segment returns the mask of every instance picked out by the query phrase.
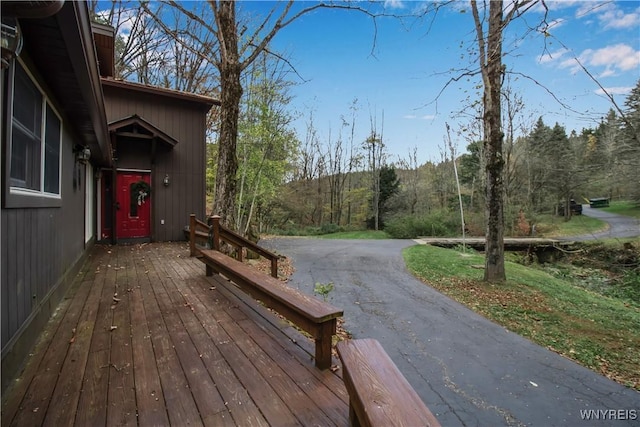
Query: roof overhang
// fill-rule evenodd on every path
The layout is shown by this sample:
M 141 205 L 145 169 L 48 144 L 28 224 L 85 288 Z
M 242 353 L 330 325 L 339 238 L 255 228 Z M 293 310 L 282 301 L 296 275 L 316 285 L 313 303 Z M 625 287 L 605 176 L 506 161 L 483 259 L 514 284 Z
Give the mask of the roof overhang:
M 66 1 L 60 10 L 52 16 L 36 19 L 21 18 L 20 23 L 24 38 L 25 51 L 29 53 L 30 59 L 41 73 L 42 77 L 52 92 L 76 135 L 80 138 L 82 144 L 86 145 L 91 149 L 92 161 L 99 165 L 108 166 L 112 165 L 112 154 L 107 127 L 103 95 L 93 40 L 89 12 L 86 2 Z M 2 2 L 4 11 L 6 2 Z M 40 2 L 24 2 L 34 4 Z
M 116 88 L 130 92 L 132 91 L 150 94 L 156 96 L 161 96 L 178 100 L 199 104 L 205 111 L 209 111 L 214 105 L 219 106 L 221 105 L 220 100 L 207 96 L 165 88 L 143 84 L 103 77 L 101 81 L 104 87 Z
M 142 140 L 155 140 L 163 143 L 170 148 L 173 148 L 178 142 L 177 140 L 169 135 L 138 115 L 134 114 L 134 115 L 117 120 L 109 123 L 108 126 L 109 131 L 119 137 L 139 139 Z

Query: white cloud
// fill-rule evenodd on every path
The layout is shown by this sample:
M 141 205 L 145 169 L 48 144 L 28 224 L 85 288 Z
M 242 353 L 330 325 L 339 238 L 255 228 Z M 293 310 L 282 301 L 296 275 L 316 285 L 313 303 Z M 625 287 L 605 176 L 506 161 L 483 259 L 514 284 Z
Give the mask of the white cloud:
M 413 120 L 417 119 L 422 120 L 432 120 L 436 118 L 438 116 L 434 114 L 419 116 L 413 114 L 409 114 L 404 116 L 403 115 L 403 119 Z
M 602 23 L 605 29 L 614 29 L 637 28 L 640 24 L 640 11 L 637 9 L 630 13 L 626 13 L 618 8 L 608 10 L 598 16 L 599 21 Z
M 608 67 L 607 69 L 600 73 L 598 77 L 601 78 L 610 77 L 615 75 L 616 74 L 614 69 Z
M 570 68 L 570 72 L 573 76 L 574 75 L 581 69 L 576 58 L 572 57 L 561 61 L 558 65 L 558 67 L 562 69 L 569 68 Z
M 630 93 L 633 88 L 634 87 L 628 86 L 630 87 L 615 87 L 605 88 L 607 92 L 611 95 L 625 95 Z M 595 93 L 599 95 L 604 95 L 604 91 L 601 89 L 596 89 Z
M 628 71 L 636 69 L 640 66 L 640 50 L 636 50 L 628 45 L 622 43 L 594 50 L 590 49 L 583 51 L 579 57 L 583 64 L 597 67 L 602 65 L 608 69 L 617 69 L 621 71 Z
M 543 64 L 555 62 L 559 61 L 566 55 L 570 52 L 567 48 L 563 48 L 557 50 L 553 52 L 549 52 L 542 55 L 538 56 L 537 61 L 538 63 Z
M 405 7 L 403 0 L 385 0 L 384 4 L 385 8 L 397 9 L 401 9 Z
M 608 1 L 583 1 L 577 2 L 580 6 L 576 11 L 575 16 L 578 18 L 582 18 L 586 16 L 592 15 L 596 15 L 600 13 L 606 12 L 617 8 L 612 2 Z
M 548 23 L 547 30 L 556 30 L 561 27 L 566 23 L 567 23 L 567 20 L 562 18 L 558 18 Z
M 598 49 L 587 49 L 577 56 L 578 61 L 571 55 L 569 50 L 565 49 L 561 49 L 538 57 L 537 60 L 540 64 L 546 64 L 555 65 L 561 69 L 570 69 L 571 74 L 574 74 L 580 70 L 579 62 L 589 69 L 593 69 L 595 75 L 595 70 L 604 69 L 597 72 L 599 77 L 609 77 L 623 72 L 632 71 L 640 67 L 640 50 L 635 50 L 630 46 L 622 43 Z
M 640 8 L 636 8 L 629 12 L 624 11 L 614 2 L 582 2 L 582 6 L 577 9 L 576 14 L 576 18 L 583 18 L 589 16 L 595 16 L 598 20 L 603 29 L 632 29 L 640 25 Z

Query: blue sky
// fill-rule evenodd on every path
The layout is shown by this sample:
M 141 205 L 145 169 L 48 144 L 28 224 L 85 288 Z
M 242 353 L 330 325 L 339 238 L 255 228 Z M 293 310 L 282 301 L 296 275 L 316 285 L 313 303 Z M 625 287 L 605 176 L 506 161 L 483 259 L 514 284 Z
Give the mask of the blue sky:
M 461 78 L 465 71 L 477 70 L 476 46 L 473 18 L 467 1 L 460 0 L 420 20 L 379 17 L 375 19 L 359 12 L 331 9 L 319 9 L 303 16 L 281 30 L 272 42 L 271 49 L 287 57 L 299 76 L 291 72 L 291 79 L 297 84 L 290 90 L 293 98 L 290 108 L 298 117 L 294 125 L 300 139 L 304 140 L 310 113 L 319 138 L 326 143 L 330 138 L 335 142 L 341 132 L 347 137 L 341 118 L 352 119 L 352 105 L 357 99 L 354 140 L 359 144 L 371 134 L 373 120 L 377 132 L 382 134 L 391 162 L 408 158 L 410 151 L 417 150 L 418 162 L 439 161 L 445 148 L 446 124 L 450 124 L 452 141 L 459 153 L 464 151 L 469 142 L 480 139 L 477 121 L 470 127 L 471 120 L 478 114 L 469 106 L 480 101 L 482 94 L 480 75 Z M 544 9 L 538 5 L 508 27 L 504 35 L 504 60 L 512 92 L 523 101 L 524 107 L 516 118 L 517 136 L 528 133 L 540 115 L 550 127 L 557 122 L 569 132 L 595 127 L 612 106 L 599 87 L 577 63 L 576 58 L 614 98 L 621 108 L 627 95 L 640 79 L 640 1 L 547 1 L 547 38 L 539 31 L 530 31 L 542 22 Z M 249 27 L 248 33 L 275 7 L 279 14 L 285 2 L 261 1 L 239 1 L 238 19 Z M 434 6 L 432 2 L 420 1 L 386 0 L 373 5 L 389 14 L 407 15 Z M 316 3 L 308 1 L 296 1 L 293 10 L 297 11 Z M 371 2 L 353 2 L 370 8 Z
M 357 98 L 356 141 L 363 141 L 371 131 L 371 117 L 382 134 L 392 162 L 407 156 L 416 147 L 419 162 L 439 161 L 446 135 L 446 122 L 452 127 L 451 137 L 459 152 L 464 151 L 473 135 L 467 126 L 473 113 L 468 105 L 480 99 L 480 76 L 464 78 L 445 87 L 450 80 L 461 76 L 462 70 L 475 69 L 477 60 L 467 50 L 474 45 L 473 19 L 466 1 L 460 1 L 421 21 L 403 21 L 388 17 L 376 18 L 376 26 L 371 18 L 360 13 L 321 9 L 304 16 L 281 31 L 274 40 L 273 48 L 287 56 L 303 79 L 292 91 L 294 98 L 291 106 L 302 116 L 294 123 L 301 139 L 306 131 L 309 112 L 313 111 L 315 128 L 322 139 L 336 138 L 342 128 L 341 116 L 352 117 L 350 107 Z M 611 103 L 601 94 L 598 86 L 575 62 L 576 57 L 598 81 L 613 94 L 620 107 L 640 77 L 640 1 L 605 2 L 585 1 L 548 2 L 548 38 L 526 29 L 539 25 L 543 15 L 540 7 L 529 12 L 505 32 L 505 65 L 512 74 L 513 92 L 525 102 L 525 108 L 517 121 L 528 130 L 540 115 L 551 127 L 557 122 L 566 128 L 567 132 L 595 126 L 611 107 Z M 386 1 L 387 11 L 396 14 L 407 14 L 428 4 L 427 2 Z M 242 2 L 242 10 L 265 13 L 274 4 L 270 2 Z M 297 2 L 296 7 L 308 6 L 310 2 Z

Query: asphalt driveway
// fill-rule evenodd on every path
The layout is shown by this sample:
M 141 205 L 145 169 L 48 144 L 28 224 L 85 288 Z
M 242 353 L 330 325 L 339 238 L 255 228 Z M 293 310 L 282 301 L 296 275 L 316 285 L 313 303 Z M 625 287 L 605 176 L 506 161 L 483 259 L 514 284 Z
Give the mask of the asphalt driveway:
M 315 283 L 335 283 L 335 289 L 330 295 L 331 303 L 344 309 L 347 329 L 357 338 L 375 338 L 379 341 L 443 426 L 640 426 L 640 393 L 622 386 L 493 323 L 417 280 L 405 269 L 401 249 L 416 243 L 410 240 L 330 240 L 295 238 L 274 238 L 260 241 L 262 245 L 290 257 L 296 270 L 289 281 L 291 285 L 311 294 Z M 585 420 L 589 416 L 600 420 Z
M 592 208 L 588 205 L 583 205 L 583 215 L 599 219 L 608 223 L 609 227 L 606 231 L 568 238 L 566 239 L 575 241 L 590 240 L 602 238 L 623 238 L 640 236 L 640 219 L 611 213 L 597 208 Z M 574 216 L 571 221 L 579 221 L 581 216 Z

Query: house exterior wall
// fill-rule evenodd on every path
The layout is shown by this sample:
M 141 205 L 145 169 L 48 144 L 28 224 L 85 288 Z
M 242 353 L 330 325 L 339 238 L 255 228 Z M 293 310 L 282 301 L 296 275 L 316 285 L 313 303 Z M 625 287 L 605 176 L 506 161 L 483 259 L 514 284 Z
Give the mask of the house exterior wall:
M 115 168 L 120 169 L 151 169 L 152 241 L 167 241 L 184 240 L 184 227 L 188 225 L 189 215 L 194 213 L 203 219 L 205 211 L 206 148 L 205 144 L 206 114 L 210 107 L 199 103 L 168 96 L 103 84 L 107 119 L 109 123 L 136 114 L 179 142 L 172 148 L 161 142 L 157 143 L 155 162 L 151 158 L 152 154 L 151 141 L 142 141 L 130 142 L 128 146 L 125 140 L 118 140 L 116 153 Z M 165 175 L 169 175 L 170 185 L 165 188 L 163 181 Z
M 68 119 L 62 116 L 60 203 L 57 207 L 7 207 L 4 199 L 1 214 L 1 232 L 0 255 L 2 264 L 1 271 L 1 304 L 2 372 L 11 372 L 11 367 L 21 365 L 25 355 L 60 302 L 79 266 L 85 251 L 85 197 L 86 185 L 95 185 L 86 181 L 84 165 L 76 163 L 73 147 L 80 142 L 74 136 Z M 2 146 L 3 160 L 9 155 L 8 142 L 10 117 L 6 114 L 10 100 L 8 96 L 3 96 L 3 125 Z M 46 98 L 56 107 L 56 97 L 50 92 L 45 91 Z M 10 87 L 9 72 L 3 72 L 3 84 Z M 3 162 L 2 180 L 7 180 L 7 163 Z M 39 76 L 38 70 L 31 70 L 34 76 Z M 11 377 L 3 375 L 3 389 L 5 380 Z
M 91 149 L 91 166 L 108 167 L 112 161 L 97 62 L 92 38 L 89 10 L 86 2 L 59 2 L 60 8 L 51 8 L 52 2 L 1 2 L 4 25 L 18 19 L 24 44 L 18 58 L 8 59 L 8 68 L 2 67 L 0 73 L 1 90 L 0 115 L 1 152 L 0 177 L 1 206 L 0 217 L 0 329 L 2 356 L 2 393 L 28 360 L 30 351 L 51 318 L 61 305 L 63 298 L 83 264 L 95 239 L 94 200 L 87 200 L 95 191 L 95 177 L 90 166 L 76 162 L 75 148 Z M 18 89 L 15 84 L 15 71 L 19 63 L 21 67 Z

